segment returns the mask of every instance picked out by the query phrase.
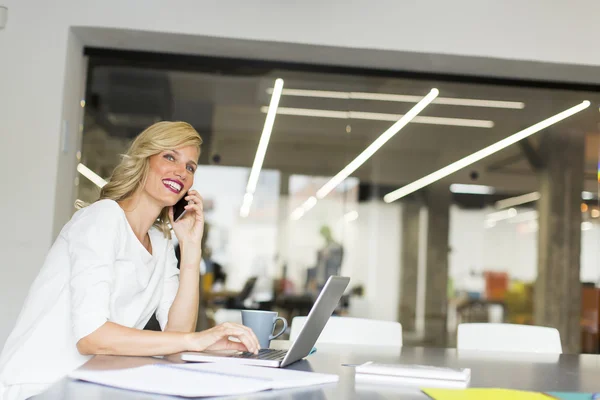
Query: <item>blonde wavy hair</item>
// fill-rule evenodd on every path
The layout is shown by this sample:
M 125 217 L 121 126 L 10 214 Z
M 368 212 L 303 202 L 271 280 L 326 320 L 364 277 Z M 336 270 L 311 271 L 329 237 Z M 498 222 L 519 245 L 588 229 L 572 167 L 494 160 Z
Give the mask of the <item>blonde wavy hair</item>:
M 146 184 L 149 167 L 149 158 L 166 150 L 171 150 L 182 147 L 193 146 L 197 148 L 199 153 L 202 142 L 200 135 L 190 124 L 183 122 L 162 121 L 154 124 L 147 128 L 135 138 L 127 152 L 122 157 L 121 161 L 115 168 L 108 182 L 101 190 L 99 200 L 110 199 L 117 202 L 127 199 Z M 168 238 L 171 238 L 168 213 L 169 207 L 164 207 L 154 225 Z

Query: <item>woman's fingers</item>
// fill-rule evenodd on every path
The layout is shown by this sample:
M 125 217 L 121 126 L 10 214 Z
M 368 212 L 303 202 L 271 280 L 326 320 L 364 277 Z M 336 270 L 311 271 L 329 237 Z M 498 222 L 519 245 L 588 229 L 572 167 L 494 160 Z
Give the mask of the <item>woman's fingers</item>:
M 244 330 L 248 333 L 258 349 L 260 349 L 260 344 L 258 339 L 252 329 L 244 325 L 240 324 L 236 324 L 232 323 L 232 325 L 236 327 Z
M 196 191 L 192 190 L 193 191 L 188 192 L 187 197 L 186 195 L 185 200 L 193 202 L 193 203 L 203 205 L 203 199 L 201 195 Z
M 247 347 L 242 343 L 240 342 L 236 342 L 229 340 L 227 342 L 227 350 L 233 350 L 244 351 L 248 351 Z
M 242 325 L 238 324 L 228 323 L 224 323 L 222 327 L 224 331 L 224 336 L 233 336 L 239 339 L 246 347 L 249 351 L 253 352 L 257 352 L 260 348 L 258 340 L 253 332 L 248 328 Z
M 260 349 L 260 344 L 258 339 L 253 330 L 248 327 L 247 327 L 243 325 L 239 325 L 248 332 L 253 340 L 256 344 L 258 349 Z
M 190 210 L 194 210 L 197 216 L 199 216 L 203 215 L 203 210 L 201 206 L 197 204 L 190 204 L 186 206 L 185 205 L 185 209 L 189 211 Z
M 233 328 L 229 328 L 224 330 L 224 336 L 228 337 L 232 336 L 240 340 L 241 342 L 246 348 L 249 352 L 256 353 L 258 352 L 258 346 L 254 342 L 249 334 L 244 330 Z

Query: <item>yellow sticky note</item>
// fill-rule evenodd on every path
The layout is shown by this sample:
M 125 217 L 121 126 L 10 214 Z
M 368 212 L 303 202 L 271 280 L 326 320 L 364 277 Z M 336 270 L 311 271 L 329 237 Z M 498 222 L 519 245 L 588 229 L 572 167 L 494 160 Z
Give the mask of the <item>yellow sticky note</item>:
M 433 399 L 438 400 L 504 400 L 508 399 L 513 400 L 548 400 L 552 398 L 542 393 L 504 389 L 487 389 L 473 388 L 471 389 L 423 389 L 422 391 Z

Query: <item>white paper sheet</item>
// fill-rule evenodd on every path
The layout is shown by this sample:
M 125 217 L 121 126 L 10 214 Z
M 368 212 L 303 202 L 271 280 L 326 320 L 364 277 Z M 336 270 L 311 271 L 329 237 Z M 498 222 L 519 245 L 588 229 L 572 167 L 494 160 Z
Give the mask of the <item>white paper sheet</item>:
M 189 363 L 187 364 L 161 364 L 149 365 L 135 368 L 105 371 L 97 370 L 77 370 L 68 375 L 71 378 L 123 389 L 145 392 L 188 397 L 220 396 L 245 394 L 274 389 L 280 389 L 311 386 L 338 382 L 338 375 L 323 374 L 282 369 L 238 365 L 230 363 Z
M 355 367 L 356 374 L 369 374 L 393 377 L 416 378 L 420 379 L 443 380 L 464 382 L 468 382 L 470 379 L 471 370 L 467 368 L 457 369 L 453 368 L 437 367 L 425 365 L 391 364 L 387 364 L 369 362 Z
M 234 376 L 252 379 L 270 383 L 273 389 L 279 389 L 336 383 L 339 379 L 338 375 L 299 371 L 282 368 L 272 368 L 260 367 L 229 363 L 200 363 L 172 364 L 173 367 L 197 371 L 203 371 L 222 374 L 228 376 Z
M 118 388 L 145 392 L 188 397 L 221 396 L 247 394 L 272 389 L 272 383 L 268 381 L 236 377 L 189 370 L 172 368 L 163 364 L 156 364 L 136 368 L 106 371 L 90 370 L 77 370 L 71 373 L 69 377 L 95 383 Z
M 365 374 L 357 373 L 355 376 L 355 381 L 357 385 L 374 385 L 378 386 L 385 385 L 390 385 L 407 388 L 414 388 L 419 390 L 424 387 L 431 388 L 462 389 L 469 387 L 469 381 L 444 380 L 421 378 L 383 375 Z

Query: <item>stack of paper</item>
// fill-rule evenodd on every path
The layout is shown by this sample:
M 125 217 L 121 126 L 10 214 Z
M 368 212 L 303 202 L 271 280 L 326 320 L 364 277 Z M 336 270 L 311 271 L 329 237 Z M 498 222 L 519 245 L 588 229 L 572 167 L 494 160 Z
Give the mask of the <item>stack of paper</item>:
M 460 369 L 444 368 L 420 365 L 382 364 L 368 362 L 356 367 L 356 382 L 361 383 L 378 383 L 417 387 L 467 388 L 470 380 L 470 369 Z
M 71 378 L 123 389 L 177 396 L 193 397 L 239 395 L 274 389 L 278 389 L 334 383 L 340 378 L 336 375 L 322 374 L 272 368 L 257 367 L 224 363 L 208 363 L 204 364 L 157 364 L 127 369 L 104 371 L 79 369 L 68 375 Z

